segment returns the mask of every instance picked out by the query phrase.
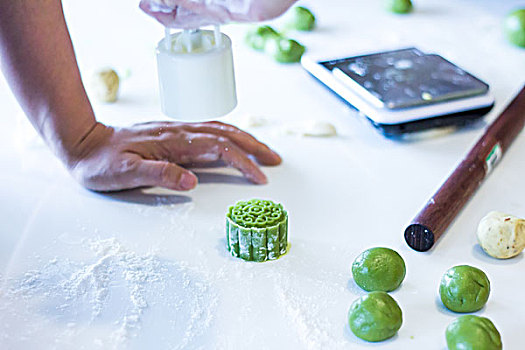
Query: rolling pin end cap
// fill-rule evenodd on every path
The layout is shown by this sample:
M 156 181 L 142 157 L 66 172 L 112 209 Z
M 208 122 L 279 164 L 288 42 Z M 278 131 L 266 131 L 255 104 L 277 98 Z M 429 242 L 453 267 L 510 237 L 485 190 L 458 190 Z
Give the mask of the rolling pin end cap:
M 427 227 L 421 224 L 414 223 L 408 226 L 405 231 L 404 235 L 407 243 L 411 248 L 417 251 L 424 252 L 429 250 L 433 245 L 435 241 L 434 233 Z

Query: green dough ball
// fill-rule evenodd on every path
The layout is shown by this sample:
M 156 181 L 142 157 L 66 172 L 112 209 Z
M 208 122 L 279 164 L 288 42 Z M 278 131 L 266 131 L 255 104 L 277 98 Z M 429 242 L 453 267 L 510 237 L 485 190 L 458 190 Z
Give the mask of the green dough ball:
M 400 14 L 404 14 L 409 13 L 413 10 L 413 6 L 411 0 L 386 0 L 387 8 L 390 11 L 394 13 Z
M 398 288 L 404 279 L 406 273 L 406 269 L 404 261 L 400 255 L 394 250 L 387 248 L 372 248 L 365 251 L 358 256 L 353 263 L 352 268 L 353 277 L 356 283 L 363 289 L 367 291 L 382 291 L 387 292 L 392 291 Z
M 301 31 L 312 31 L 314 28 L 316 23 L 316 19 L 312 12 L 308 9 L 304 7 L 294 7 L 289 13 L 287 22 L 286 27 Z
M 446 334 L 447 345 L 449 350 L 502 350 L 502 343 L 500 334 L 493 324 L 489 319 L 472 315 L 465 315 L 458 318 L 447 327 Z
M 385 292 L 372 292 L 358 299 L 351 305 L 349 313 L 349 324 L 350 328 L 355 335 L 360 338 L 367 341 L 374 342 L 382 341 L 390 338 L 394 336 L 400 328 L 402 324 L 402 312 L 399 306 L 395 300 Z
M 509 41 L 514 44 L 521 47 L 525 47 L 525 9 L 518 9 L 508 14 L 505 20 L 504 25 L 506 35 Z
M 274 29 L 270 26 L 260 26 L 248 32 L 246 36 L 246 42 L 249 46 L 258 51 L 264 51 L 266 44 L 269 39 L 275 39 L 280 37 L 280 34 Z
M 446 272 L 442 278 L 440 285 L 440 296 L 443 303 L 450 310 L 456 312 L 474 312 L 480 310 L 486 303 L 489 297 L 490 291 L 490 283 L 485 273 L 479 269 L 471 266 L 462 265 L 453 267 Z
M 301 58 L 305 51 L 305 47 L 300 44 L 296 41 L 291 39 L 279 37 L 277 38 L 272 38 L 272 40 L 267 40 L 265 48 L 265 52 L 271 56 L 277 61 L 281 63 L 291 63 L 300 62 Z

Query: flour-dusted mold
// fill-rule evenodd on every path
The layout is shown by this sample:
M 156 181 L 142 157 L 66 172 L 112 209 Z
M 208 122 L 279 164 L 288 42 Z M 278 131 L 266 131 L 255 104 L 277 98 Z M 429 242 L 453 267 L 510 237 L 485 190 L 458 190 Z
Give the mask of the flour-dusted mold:
M 173 33 L 166 29 L 165 38 L 159 42 L 156 51 L 161 102 L 161 108 L 164 114 L 180 121 L 200 121 L 211 120 L 225 115 L 231 112 L 237 105 L 237 100 L 231 39 L 226 35 L 220 32 L 220 28 L 216 26 L 215 30 L 186 30 Z

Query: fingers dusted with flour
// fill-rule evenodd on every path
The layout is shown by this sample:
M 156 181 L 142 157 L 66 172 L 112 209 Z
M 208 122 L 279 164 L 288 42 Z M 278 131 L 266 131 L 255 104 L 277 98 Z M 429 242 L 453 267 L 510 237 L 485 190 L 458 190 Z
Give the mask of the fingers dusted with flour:
M 226 165 L 237 169 L 250 181 L 256 184 L 267 184 L 267 178 L 252 158 L 257 159 L 259 163 L 267 165 L 278 165 L 282 159 L 266 145 L 258 141 L 252 136 L 230 125 L 217 122 L 196 123 L 155 122 L 140 124 L 127 128 L 115 129 L 98 124 L 81 142 L 68 161 L 69 168 L 77 180 L 87 188 L 98 191 L 112 191 L 149 186 L 158 186 L 180 191 L 192 190 L 198 183 L 197 177 L 187 168 L 197 164 L 213 163 L 222 160 Z
M 167 188 L 180 191 L 187 191 L 193 189 L 197 185 L 198 181 L 197 177 L 191 172 L 175 164 L 169 162 L 163 161 L 144 160 L 140 162 L 135 175 L 136 179 L 140 179 L 143 186 L 155 186 Z
M 183 129 L 193 133 L 202 133 L 216 135 L 227 139 L 232 142 L 244 152 L 255 157 L 259 164 L 271 166 L 279 165 L 282 161 L 280 156 L 263 143 L 259 142 L 256 138 L 232 125 L 227 124 L 220 122 L 214 121 L 211 122 L 184 124 Z

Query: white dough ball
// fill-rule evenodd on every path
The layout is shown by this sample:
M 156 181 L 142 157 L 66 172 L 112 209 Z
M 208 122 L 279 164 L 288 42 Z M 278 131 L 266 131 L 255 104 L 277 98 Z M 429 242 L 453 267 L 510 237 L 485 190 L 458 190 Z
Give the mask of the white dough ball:
M 337 135 L 337 131 L 334 125 L 328 122 L 322 121 L 311 121 L 307 123 L 306 122 L 305 127 L 303 132 L 304 136 L 321 137 L 331 137 Z
M 334 125 L 328 122 L 316 120 L 307 120 L 302 122 L 285 125 L 284 124 L 283 131 L 285 134 L 296 135 L 308 137 L 330 137 L 337 136 L 337 131 Z
M 92 74 L 90 78 L 89 85 L 89 90 L 90 94 L 94 96 L 98 100 L 105 102 L 114 102 L 117 100 L 120 82 L 119 76 L 116 71 L 110 68 L 106 68 L 97 71 Z
M 241 117 L 237 123 L 237 126 L 241 128 L 242 129 L 246 129 L 264 126 L 268 124 L 268 120 L 264 117 L 263 116 L 255 115 L 248 114 Z
M 477 232 L 478 242 L 486 253 L 493 257 L 500 259 L 508 259 L 520 254 L 525 247 L 525 220 L 499 212 L 491 212 L 480 221 Z

